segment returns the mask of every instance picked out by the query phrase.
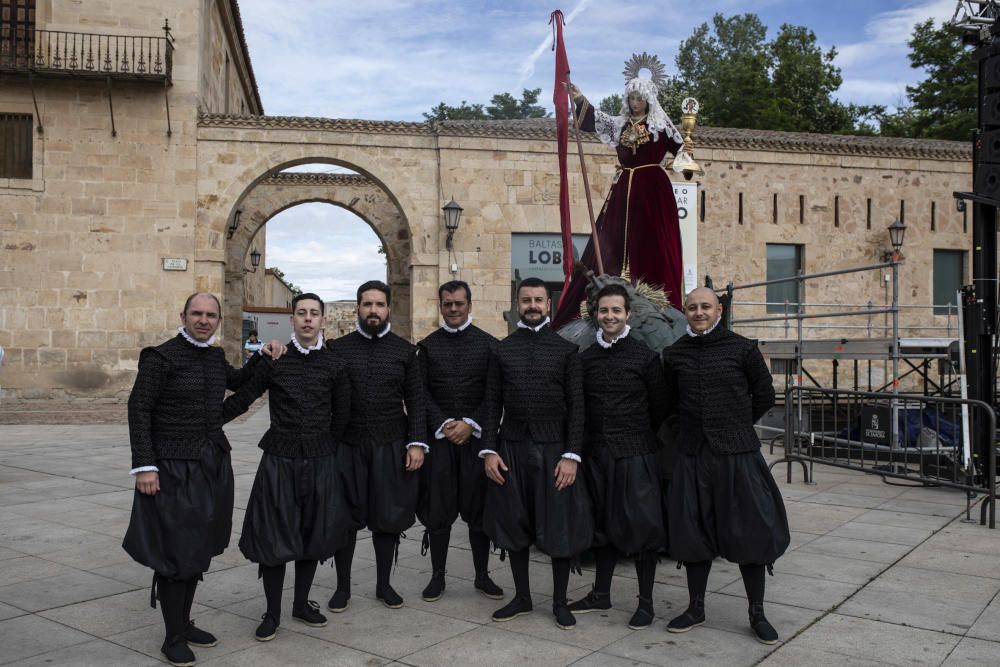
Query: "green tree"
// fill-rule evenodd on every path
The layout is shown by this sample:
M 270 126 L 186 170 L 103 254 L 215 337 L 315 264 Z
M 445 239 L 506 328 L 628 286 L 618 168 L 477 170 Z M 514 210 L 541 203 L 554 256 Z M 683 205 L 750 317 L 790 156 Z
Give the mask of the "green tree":
M 468 104 L 464 99 L 459 106 L 455 107 L 442 102 L 423 115 L 427 121 L 460 120 L 502 120 L 536 118 L 542 118 L 548 115 L 544 107 L 537 104 L 542 88 L 530 89 L 523 89 L 520 101 L 508 92 L 500 93 L 493 95 L 489 106 L 482 104 Z
M 776 109 L 769 72 L 772 65 L 772 58 L 766 40 L 766 28 L 755 14 L 748 13 L 727 18 L 717 13 L 712 20 L 712 29 L 706 22 L 697 27 L 689 38 L 681 42 L 676 58 L 678 73 L 676 89 L 689 91 L 700 100 L 702 112 L 701 121 L 708 125 L 743 128 L 773 128 Z
M 602 99 L 599 104 L 600 110 L 610 115 L 616 116 L 620 114 L 622 109 L 623 99 L 622 95 L 618 94 L 613 94 Z
M 703 23 L 680 45 L 676 58 L 678 76 L 669 79 L 659 96 L 660 105 L 672 116 L 678 115 L 681 100 L 691 94 L 701 102 L 700 123 L 717 126 L 825 133 L 874 133 L 874 126 L 869 122 L 885 109 L 840 103 L 833 96 L 842 83 L 840 70 L 833 64 L 837 53 L 834 47 L 825 52 L 819 47 L 814 32 L 806 27 L 783 24 L 773 40 L 767 41 L 767 29 L 756 14 L 747 13 L 727 18 L 716 13 L 711 24 Z
M 977 124 L 978 71 L 970 51 L 964 48 L 960 34 L 943 25 L 936 27 L 931 19 L 916 25 L 908 44 L 911 50 L 908 56 L 912 68 L 923 68 L 927 77 L 918 84 L 906 87 L 907 103 L 894 113 L 881 115 L 881 134 L 888 136 L 902 136 L 959 140 L 968 140 Z

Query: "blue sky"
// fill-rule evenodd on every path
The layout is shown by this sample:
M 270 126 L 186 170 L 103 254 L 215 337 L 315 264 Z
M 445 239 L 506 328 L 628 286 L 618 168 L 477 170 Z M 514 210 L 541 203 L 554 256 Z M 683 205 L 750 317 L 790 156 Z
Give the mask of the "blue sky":
M 844 82 L 836 97 L 846 102 L 894 106 L 905 99 L 905 85 L 923 79 L 923 73 L 908 66 L 906 42 L 915 23 L 930 18 L 947 21 L 954 12 L 957 0 L 703 0 L 694 3 L 671 0 L 566 0 L 488 2 L 480 0 L 318 0 L 295 2 L 284 0 L 240 0 L 240 6 L 253 65 L 267 114 L 418 121 L 436 103 L 487 102 L 494 93 L 508 91 L 518 95 L 523 88 L 542 88 L 542 102 L 551 101 L 552 67 L 550 12 L 558 7 L 568 16 L 565 39 L 574 80 L 592 100 L 621 91 L 623 62 L 634 52 L 656 53 L 674 74 L 677 45 L 715 14 L 756 13 L 767 27 L 770 39 L 784 22 L 812 28 L 824 50 L 835 45 Z M 328 299 L 352 298 L 355 285 L 384 271 L 375 236 L 360 219 L 330 205 L 310 204 L 290 209 L 269 222 L 267 264 L 283 269 L 291 281 Z M 350 265 L 331 275 L 330 256 L 350 258 Z M 301 229 L 309 229 L 309 246 L 302 239 Z M 308 261 L 317 253 L 327 260 Z

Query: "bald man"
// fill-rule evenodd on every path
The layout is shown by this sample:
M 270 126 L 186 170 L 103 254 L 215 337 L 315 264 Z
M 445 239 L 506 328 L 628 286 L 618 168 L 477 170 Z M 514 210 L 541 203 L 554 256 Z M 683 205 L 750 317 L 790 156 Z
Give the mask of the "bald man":
M 219 300 L 210 293 L 194 293 L 184 303 L 177 335 L 161 344 L 141 350 L 136 379 L 128 401 L 128 419 L 132 458 L 131 472 L 136 481 L 131 518 L 122 546 L 133 559 L 153 570 L 153 607 L 158 596 L 167 636 L 160 650 L 171 665 L 194 665 L 195 657 L 189 646 L 215 646 L 216 637 L 194 625 L 190 616 L 197 583 L 209 568 L 211 559 L 224 551 L 230 540 L 234 490 L 229 443 L 223 430 L 223 401 L 227 388 L 235 390 L 253 375 L 254 360 L 239 371 L 229 365 L 221 348 L 213 345 L 222 314 Z M 266 353 L 278 359 L 285 348 L 274 340 L 266 346 Z
M 672 555 L 686 567 L 690 601 L 686 611 L 669 622 L 667 630 L 676 633 L 685 632 L 705 622 L 705 594 L 712 560 L 719 556 L 739 565 L 748 597 L 750 628 L 759 642 L 773 645 L 779 636 L 765 616 L 763 608 L 765 572 L 788 547 L 790 536 L 781 494 L 760 452 L 760 442 L 753 425 L 774 403 L 773 381 L 756 343 L 721 326 L 722 308 L 714 290 L 702 287 L 691 291 L 684 303 L 688 334 L 664 350 L 663 357 L 667 386 L 667 408 L 678 416 L 679 436 L 668 499 L 669 539 Z

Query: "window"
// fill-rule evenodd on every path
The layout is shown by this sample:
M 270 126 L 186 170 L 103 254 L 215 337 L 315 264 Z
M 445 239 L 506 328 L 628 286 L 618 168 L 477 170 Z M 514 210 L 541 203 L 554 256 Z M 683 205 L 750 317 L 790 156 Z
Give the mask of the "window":
M 935 315 L 947 315 L 949 311 L 948 304 L 956 305 L 956 292 L 961 288 L 965 281 L 966 252 L 961 250 L 950 250 L 934 249 L 933 254 L 933 302 Z M 955 308 L 953 306 L 950 312 L 955 313 Z
M 32 142 L 33 116 L 29 114 L 22 114 L 0 113 L 0 178 L 23 179 L 32 179 Z
M 797 275 L 803 267 L 802 252 L 804 246 L 797 244 L 767 244 L 766 277 L 768 281 Z M 797 304 L 803 301 L 803 295 L 800 291 L 800 284 L 795 281 L 791 281 L 766 286 L 767 313 L 782 313 L 786 311 L 785 302 L 789 302 L 789 312 L 794 312 Z
M 35 0 L 0 0 L 0 65 L 7 67 L 23 68 L 31 64 L 34 48 Z

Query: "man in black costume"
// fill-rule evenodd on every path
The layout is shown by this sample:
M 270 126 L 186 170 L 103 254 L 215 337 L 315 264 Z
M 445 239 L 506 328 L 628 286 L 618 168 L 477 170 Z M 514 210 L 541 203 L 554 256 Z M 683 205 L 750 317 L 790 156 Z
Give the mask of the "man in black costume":
M 425 540 L 431 554 L 432 578 L 422 593 L 423 600 L 434 601 L 443 595 L 451 526 L 460 514 L 467 525 L 475 573 L 474 588 L 490 599 L 502 599 L 503 591 L 488 575 L 489 537 L 482 531 L 482 518 L 486 489 L 486 478 L 475 442 L 481 441 L 487 410 L 486 393 L 496 339 L 471 323 L 472 297 L 468 284 L 462 281 L 451 281 L 439 286 L 439 306 L 444 325 L 418 343 L 419 358 L 426 390 L 428 441 L 436 443 L 421 471 L 421 491 L 417 514 L 426 531 Z
M 660 358 L 641 341 L 629 335 L 630 296 L 623 286 L 609 283 L 596 294 L 597 341 L 580 354 L 583 370 L 586 411 L 585 462 L 584 471 L 595 513 L 595 533 L 593 547 L 596 560 L 596 577 L 593 589 L 586 597 L 569 605 L 570 612 L 582 613 L 611 609 L 610 588 L 618 554 L 634 557 L 639 589 L 637 609 L 628 624 L 631 629 L 647 628 L 654 619 L 652 593 L 658 551 L 666 546 L 666 536 L 656 452 L 658 447 L 656 431 L 665 416 L 666 388 Z
M 368 281 L 357 289 L 357 330 L 328 344 L 329 349 L 346 363 L 352 387 L 351 409 L 343 445 L 338 450 L 338 460 L 351 519 L 350 533 L 346 546 L 336 553 L 337 587 L 327 606 L 332 612 L 343 612 L 347 607 L 351 596 L 350 579 L 357 530 L 366 525 L 371 531 L 376 560 L 376 597 L 391 609 L 402 607 L 404 601 L 390 585 L 390 573 L 400 534 L 414 524 L 419 485 L 417 470 L 422 466 L 425 452 L 426 420 L 423 388 L 415 346 L 390 331 L 391 294 L 388 285 L 379 281 Z
M 295 579 L 292 617 L 308 626 L 323 627 L 327 622 L 316 603 L 307 599 L 318 563 L 331 557 L 346 544 L 348 521 L 335 454 L 346 426 L 351 397 L 350 383 L 344 362 L 324 347 L 322 332 L 325 305 L 315 293 L 303 293 L 292 299 L 292 333 L 288 353 L 276 362 L 262 361 L 250 381 L 224 402 L 224 413 L 227 420 L 245 412 L 253 401 L 269 390 L 270 426 L 258 445 L 264 451 L 249 498 L 239 544 L 242 554 L 259 565 L 268 607 L 255 634 L 258 641 L 271 641 L 280 625 L 282 592 L 287 562 L 295 562 Z
M 585 482 L 577 474 L 583 447 L 584 415 L 582 373 L 577 347 L 549 329 L 550 300 L 544 282 L 534 277 L 523 280 L 517 290 L 518 330 L 499 343 L 495 355 L 497 366 L 489 391 L 493 404 L 483 435 L 481 453 L 489 483 L 484 514 L 484 528 L 495 544 L 509 553 L 516 594 L 510 603 L 493 613 L 494 621 L 506 621 L 533 610 L 529 582 L 529 549 L 532 544 L 551 557 L 553 574 L 553 611 L 558 627 L 569 630 L 577 623 L 566 600 L 571 560 L 590 546 L 593 536 L 593 519 Z M 499 435 L 496 427 L 502 410 L 503 420 Z
M 668 389 L 667 408 L 677 411 L 679 423 L 679 451 L 675 458 L 668 503 L 671 554 L 686 567 L 690 600 L 688 610 L 668 623 L 669 632 L 685 632 L 705 622 L 705 594 L 712 560 L 719 556 L 739 564 L 749 604 L 749 623 L 756 638 L 764 644 L 774 644 L 779 636 L 763 614 L 765 571 L 783 554 L 791 539 L 781 494 L 763 458 L 754 425 L 774 403 L 773 380 L 755 343 L 721 326 L 722 306 L 713 290 L 703 287 L 691 291 L 684 302 L 689 334 L 664 350 L 663 357 Z
M 180 666 L 193 665 L 196 659 L 188 644 L 205 648 L 217 644 L 215 636 L 194 626 L 190 614 L 196 587 L 213 558 L 227 548 L 231 532 L 234 490 L 229 443 L 223 431 L 223 400 L 227 389 L 237 389 L 250 377 L 259 355 L 238 371 L 229 365 L 221 348 L 213 346 L 222 311 L 218 299 L 210 293 L 195 293 L 185 303 L 177 336 L 158 346 L 141 350 L 137 376 L 127 405 L 132 459 L 131 474 L 137 478 L 130 523 L 122 546 L 134 560 L 154 570 L 152 601 L 154 607 L 158 595 L 167 635 L 161 650 L 169 663 Z M 280 356 L 281 346 L 271 341 L 265 349 L 276 357 Z

